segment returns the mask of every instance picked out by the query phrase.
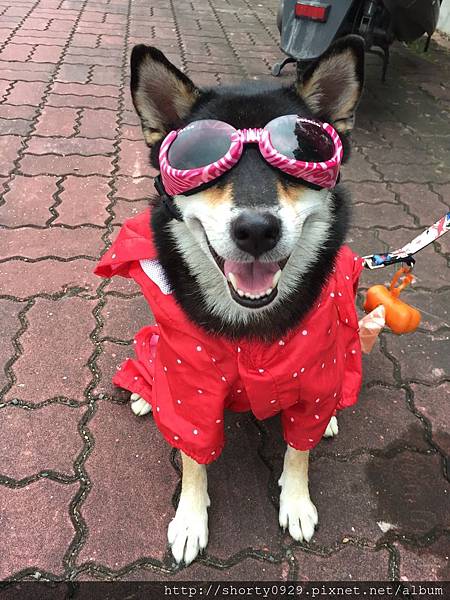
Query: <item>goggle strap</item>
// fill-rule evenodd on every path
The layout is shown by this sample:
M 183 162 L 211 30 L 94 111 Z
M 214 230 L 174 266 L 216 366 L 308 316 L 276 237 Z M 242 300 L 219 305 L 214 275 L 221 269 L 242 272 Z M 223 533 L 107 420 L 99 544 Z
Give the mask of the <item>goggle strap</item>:
M 167 215 L 171 218 L 175 219 L 179 221 L 183 221 L 182 216 L 178 208 L 175 204 L 173 200 L 173 196 L 168 195 L 165 190 L 159 174 L 154 179 L 154 186 L 161 199 L 162 203 Z

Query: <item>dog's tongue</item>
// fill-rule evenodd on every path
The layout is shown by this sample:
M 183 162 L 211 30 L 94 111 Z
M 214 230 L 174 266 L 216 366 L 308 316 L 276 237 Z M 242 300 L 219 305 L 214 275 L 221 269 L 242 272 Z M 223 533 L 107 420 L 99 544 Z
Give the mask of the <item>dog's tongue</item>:
M 277 262 L 265 262 L 255 261 L 247 263 L 237 262 L 225 260 L 224 265 L 224 271 L 226 278 L 231 273 L 235 276 L 238 288 L 245 293 L 254 294 L 263 293 L 268 289 L 273 287 L 273 276 L 280 268 Z

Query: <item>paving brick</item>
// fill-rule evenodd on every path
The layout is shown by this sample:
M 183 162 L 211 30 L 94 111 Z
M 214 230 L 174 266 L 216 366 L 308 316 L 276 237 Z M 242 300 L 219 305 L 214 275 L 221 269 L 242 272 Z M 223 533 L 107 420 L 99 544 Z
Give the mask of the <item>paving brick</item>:
M 117 120 L 117 116 L 114 111 L 101 109 L 93 110 L 85 107 L 82 114 L 81 122 L 79 131 L 81 136 L 88 138 L 101 138 L 114 139 L 116 135 Z
M 442 536 L 437 541 L 424 547 L 415 547 L 411 545 L 405 545 L 395 544 L 400 554 L 400 579 L 404 581 L 421 581 L 425 582 L 444 581 L 450 581 L 450 541 L 448 537 Z M 437 588 L 424 583 L 421 588 L 429 590 L 430 595 L 435 595 Z
M 15 226 L 32 224 L 37 225 L 44 225 L 51 216 L 48 208 L 55 203 L 53 195 L 57 192 L 57 187 L 56 183 L 58 178 L 54 176 L 38 176 L 33 178 L 21 176 L 16 176 L 9 184 L 10 189 L 4 196 L 5 203 L 0 206 L 0 223 L 4 225 Z
M 363 389 L 360 394 L 358 403 L 338 413 L 339 435 L 331 440 L 324 440 L 318 449 L 319 452 L 342 454 L 350 453 L 354 451 L 360 452 L 364 449 L 377 450 L 410 447 L 426 450 L 429 448 L 425 438 L 425 430 L 421 422 L 407 407 L 406 396 L 404 390 L 389 389 L 378 386 Z
M 15 119 L 32 120 L 38 108 L 32 106 L 24 105 L 18 105 L 2 104 L 0 107 L 0 118 L 9 119 Z
M 113 221 L 114 224 L 122 224 L 128 219 L 143 212 L 148 208 L 149 204 L 149 200 L 142 200 L 138 201 L 131 202 L 119 201 L 116 202 L 113 209 L 115 217 Z
M 323 557 L 305 552 L 300 549 L 295 549 L 293 553 L 298 562 L 298 580 L 307 581 L 314 572 L 314 581 L 336 581 L 338 576 L 341 581 L 349 582 L 358 581 L 387 581 L 389 573 L 389 555 L 385 548 L 376 552 L 370 549 L 353 546 L 349 544 L 331 555 Z
M 414 404 L 416 409 L 427 418 L 431 425 L 432 429 L 432 440 L 450 457 L 450 437 L 448 423 L 448 403 L 450 399 L 450 384 L 446 382 L 441 385 L 430 387 L 414 383 L 411 387 L 414 393 Z
M 0 135 L 13 135 L 26 136 L 29 131 L 31 127 L 31 122 L 21 119 L 0 119 Z
M 3 68 L 1 64 L 0 67 L 2 68 L 1 73 L 4 80 L 9 80 L 10 83 L 18 79 L 18 76 L 22 81 L 29 82 L 47 82 L 49 78 L 49 74 L 43 71 L 39 71 L 32 69 L 30 63 L 21 63 L 27 66 L 31 70 L 21 70 L 19 75 L 16 70 Z M 15 63 L 9 63 L 10 66 Z
M 410 212 L 416 217 L 418 224 L 424 228 L 429 226 L 445 213 L 448 208 L 440 199 L 438 195 L 429 189 L 429 186 L 422 184 L 405 183 L 401 184 L 391 184 L 390 188 L 397 194 L 401 202 L 407 205 Z
M 414 218 L 407 213 L 403 206 L 391 203 L 383 202 L 376 204 L 362 202 L 353 204 L 352 211 L 353 222 L 359 227 L 372 228 L 376 226 L 377 228 L 390 229 L 396 228 L 400 225 L 415 227 Z
M 150 166 L 149 155 L 149 151 L 144 141 L 135 142 L 137 141 L 122 140 L 120 144 L 119 174 L 133 177 L 154 176 L 158 173 L 154 168 Z
M 381 202 L 386 203 L 386 202 L 395 203 L 395 194 L 389 189 L 385 183 L 377 182 L 378 183 L 370 182 L 357 182 L 359 183 L 347 182 L 344 187 L 351 193 L 352 204 L 364 203 L 371 204 L 377 204 Z
M 56 81 L 59 81 L 71 83 L 84 83 L 87 81 L 89 73 L 89 66 L 85 65 L 79 65 L 63 64 L 59 69 L 56 77 Z
M 18 81 L 8 95 L 8 103 L 20 105 L 22 104 L 33 105 L 33 106 L 38 105 L 41 101 L 43 93 L 46 87 L 46 83 L 34 82 Z
M 124 360 L 133 356 L 132 344 L 121 344 L 105 341 L 102 344 L 103 351 L 96 361 L 96 365 L 100 375 L 100 379 L 92 393 L 95 394 L 101 394 L 109 396 L 113 398 L 117 401 L 128 401 L 129 393 L 113 385 L 112 380 L 113 377 Z
M 60 227 L 54 227 L 47 229 L 21 228 L 2 231 L 2 247 L 0 251 L 0 259 L 17 256 L 33 259 L 40 258 L 44 256 L 55 256 L 63 258 L 86 255 L 95 257 L 102 243 L 100 235 L 104 232 L 95 228 L 81 226 L 75 229 L 67 229 Z
M 62 53 L 63 49 L 60 45 L 49 45 L 40 44 L 36 48 L 32 56 L 32 63 L 41 62 L 52 62 L 57 63 Z
M 18 151 L 21 146 L 21 139 L 19 136 L 11 135 L 0 136 L 0 175 L 8 175 L 10 171 L 14 168 L 14 162 L 18 156 Z
M 381 179 L 379 174 L 375 171 L 366 158 L 361 152 L 354 150 L 348 163 L 342 167 L 343 179 L 343 183 L 345 184 L 349 181 L 378 181 Z
M 415 165 L 407 164 L 400 164 L 390 163 L 382 166 L 381 170 L 385 179 L 394 182 L 408 182 L 412 181 L 420 183 L 425 182 L 432 182 L 443 183 L 448 182 L 450 177 L 448 172 L 443 163 L 423 164 L 420 169 L 415 168 Z
M 114 110 L 116 110 L 118 102 L 117 98 L 109 97 L 82 96 L 77 95 L 48 94 L 48 105 L 58 107 L 90 108 L 104 108 Z
M 41 138 L 35 137 L 30 140 L 27 149 L 29 153 L 38 155 L 53 154 L 65 156 L 72 155 L 90 156 L 97 155 L 110 155 L 113 151 L 113 145 L 112 140 L 102 139 L 98 138 L 94 139 L 90 139 L 79 137 L 70 139 L 66 139 L 47 137 Z
M 147 303 L 143 296 L 136 297 L 127 299 L 114 297 L 109 297 L 106 305 L 103 309 L 101 314 L 105 324 L 101 333 L 102 338 L 112 338 L 131 341 L 136 333 L 143 327 L 154 323 L 154 318 L 150 311 Z
M 121 71 L 119 68 L 110 66 L 111 67 L 103 66 L 94 66 L 92 70 L 92 77 L 91 79 L 92 83 L 100 85 L 119 85 L 121 77 Z M 102 36 L 103 40 L 106 36 Z
M 109 96 L 114 98 L 117 97 L 119 91 L 117 86 L 109 85 L 98 85 L 90 83 L 86 84 L 78 83 L 68 83 L 56 82 L 52 88 L 52 93 L 56 94 L 75 95 L 100 97 Z
M 2 78 L 5 80 L 4 73 L 12 72 L 16 73 L 13 79 L 20 83 L 23 78 L 22 76 L 23 72 L 28 70 L 33 71 L 37 74 L 39 73 L 44 74 L 49 74 L 54 71 L 55 65 L 51 63 L 40 63 L 32 64 L 26 63 L 19 61 L 2 61 L 0 65 L 2 72 Z M 24 89 L 23 86 L 19 86 L 19 90 Z
M 92 313 L 96 301 L 73 297 L 56 300 L 38 299 L 35 304 L 27 313 L 28 327 L 20 339 L 23 352 L 13 367 L 16 378 L 16 382 L 6 395 L 6 401 L 15 398 L 35 403 L 59 396 L 66 396 L 79 401 L 83 401 L 83 391 L 92 378 L 87 362 L 93 350 L 93 344 L 89 340 L 89 335 L 96 325 Z M 60 331 L 60 335 L 54 336 L 53 331 Z
M 64 292 L 70 289 L 76 289 L 85 293 L 94 294 L 100 280 L 92 273 L 95 263 L 85 259 L 81 259 L 68 262 L 62 262 L 48 259 L 34 263 L 22 261 L 10 261 L 0 264 L 0 275 L 2 279 L 2 294 L 23 298 L 37 294 L 54 294 Z
M 5 97 L 8 90 L 12 85 L 10 81 L 0 80 L 0 100 L 1 98 L 2 102 Z
M 2 513 L 2 537 L 3 543 L 2 560 L 0 564 L 0 577 L 3 579 L 22 569 L 34 567 L 38 570 L 45 570 L 60 576 L 64 572 L 63 557 L 74 536 L 75 532 L 68 513 L 68 506 L 79 487 L 79 484 L 63 485 L 52 481 L 42 480 L 18 490 L 0 486 Z
M 20 311 L 24 308 L 23 304 L 12 300 L 0 299 L 0 321 L 2 325 L 0 332 L 0 390 L 8 383 L 8 378 L 5 371 L 6 363 L 15 355 L 15 349 L 13 343 L 13 338 L 21 328 L 21 324 L 18 316 Z
M 112 292 L 127 295 L 132 295 L 139 291 L 137 284 L 133 280 L 121 277 L 113 277 L 107 285 L 105 289 L 108 292 Z
M 11 60 L 22 61 L 26 61 L 29 57 L 32 52 L 34 48 L 30 45 L 9 43 L 1 52 L 0 55 L 0 60 L 4 60 L 7 61 Z
M 69 155 L 71 156 L 43 155 L 38 156 L 26 153 L 20 163 L 22 172 L 28 175 L 37 175 L 51 173 L 55 173 L 59 175 L 67 175 L 71 174 L 78 175 L 107 175 L 111 173 L 112 169 L 111 158 L 103 156 L 89 156 Z
M 55 404 L 35 410 L 25 410 L 9 405 L 2 410 L 2 417 L 0 421 L 0 450 L 2 454 L 2 474 L 15 479 L 20 479 L 31 476 L 41 471 L 53 470 L 63 474 L 75 476 L 73 463 L 82 450 L 84 445 L 83 440 L 78 431 L 77 426 L 86 409 L 76 408 Z
M 43 110 L 39 118 L 35 131 L 36 135 L 43 136 L 60 136 L 69 137 L 75 133 L 77 114 L 77 110 L 74 108 L 57 108 L 46 106 Z
M 82 508 L 82 514 L 89 529 L 89 536 L 78 557 L 78 564 L 87 561 L 98 561 L 115 569 L 142 556 L 154 556 L 161 560 L 165 553 L 167 544 L 166 529 L 173 514 L 171 499 L 178 478 L 169 461 L 169 447 L 159 433 L 151 418 L 137 419 L 128 407 L 102 401 L 89 427 L 96 440 L 95 447 L 85 464 L 94 485 Z M 136 518 L 136 506 L 145 518 Z M 116 543 L 119 529 L 121 533 L 121 544 Z M 158 487 L 151 486 L 154 480 L 158 481 Z M 114 468 L 105 468 L 105 464 L 113 464 Z
M 450 295 L 448 290 L 435 290 L 431 293 L 428 291 L 410 289 L 405 291 L 402 296 L 404 300 L 420 310 L 422 319 L 420 324 L 420 328 L 430 331 L 435 331 L 441 328 L 450 326 Z
M 57 206 L 58 216 L 54 223 L 64 223 L 72 226 L 86 223 L 90 223 L 103 226 L 109 214 L 105 211 L 110 202 L 107 196 L 110 190 L 106 178 L 94 176 L 84 177 L 68 176 L 63 185 L 64 190 L 60 195 L 61 204 Z
M 120 176 L 117 179 L 117 197 L 126 199 L 127 200 L 133 200 L 146 199 L 156 194 L 153 183 L 153 179 L 147 177 L 135 178 Z

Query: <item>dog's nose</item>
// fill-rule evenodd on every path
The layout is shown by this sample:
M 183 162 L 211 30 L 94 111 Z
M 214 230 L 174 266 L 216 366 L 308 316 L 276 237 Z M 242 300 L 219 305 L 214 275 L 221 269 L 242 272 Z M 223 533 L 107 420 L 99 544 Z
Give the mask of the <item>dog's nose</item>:
M 237 246 L 242 250 L 250 254 L 256 258 L 275 247 L 281 235 L 281 221 L 269 212 L 264 213 L 253 211 L 243 211 L 233 222 L 231 228 L 232 237 Z

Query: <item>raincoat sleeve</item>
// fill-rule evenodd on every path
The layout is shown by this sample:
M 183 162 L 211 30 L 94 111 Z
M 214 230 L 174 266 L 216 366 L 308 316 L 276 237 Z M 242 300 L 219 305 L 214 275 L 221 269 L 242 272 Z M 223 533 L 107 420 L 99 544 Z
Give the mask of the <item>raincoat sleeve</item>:
M 107 278 L 119 275 L 127 278 L 131 277 L 130 270 L 131 264 L 143 259 L 152 259 L 156 257 L 156 251 L 153 244 L 150 226 L 150 209 L 125 222 L 112 245 L 101 258 L 94 271 L 96 275 Z

